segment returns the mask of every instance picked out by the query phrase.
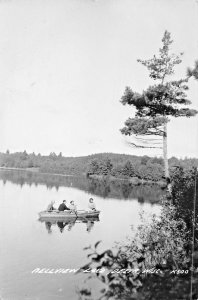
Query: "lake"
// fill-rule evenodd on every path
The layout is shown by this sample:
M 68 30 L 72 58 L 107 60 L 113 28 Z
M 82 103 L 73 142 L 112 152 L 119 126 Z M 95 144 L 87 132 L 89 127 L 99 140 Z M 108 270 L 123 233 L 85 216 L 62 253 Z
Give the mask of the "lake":
M 59 269 L 78 269 L 87 263 L 86 252 L 83 248 L 90 245 L 94 245 L 97 241 L 102 240 L 100 249 L 112 248 L 115 241 L 124 241 L 127 236 L 132 235 L 131 225 L 136 227 L 140 222 L 139 213 L 143 210 L 147 213 L 160 213 L 160 206 L 157 202 L 162 192 L 158 187 L 133 187 L 126 182 L 115 182 L 111 183 L 95 181 L 80 177 L 67 177 L 43 174 L 35 174 L 23 171 L 6 171 L 0 171 L 0 241 L 1 245 L 0 284 L 0 295 L 2 299 L 17 300 L 27 299 L 29 300 L 66 299 L 70 300 L 77 299 L 76 289 L 86 276 L 82 274 L 44 274 L 32 273 L 36 268 Z M 41 222 L 39 220 L 38 213 L 46 208 L 51 200 L 55 200 L 56 208 L 65 198 L 68 202 L 73 199 L 79 209 L 86 209 L 89 197 L 93 197 L 97 207 L 101 212 L 99 219 L 93 222 L 77 221 L 70 224 Z

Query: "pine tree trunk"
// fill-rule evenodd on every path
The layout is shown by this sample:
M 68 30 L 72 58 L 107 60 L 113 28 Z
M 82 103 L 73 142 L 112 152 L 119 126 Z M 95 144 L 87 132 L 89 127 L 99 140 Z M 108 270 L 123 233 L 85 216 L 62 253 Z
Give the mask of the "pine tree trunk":
M 168 163 L 167 146 L 167 121 L 164 125 L 163 142 L 163 151 L 164 165 L 165 179 L 166 177 L 167 187 L 169 192 L 171 195 L 171 185 L 170 180 L 169 167 Z

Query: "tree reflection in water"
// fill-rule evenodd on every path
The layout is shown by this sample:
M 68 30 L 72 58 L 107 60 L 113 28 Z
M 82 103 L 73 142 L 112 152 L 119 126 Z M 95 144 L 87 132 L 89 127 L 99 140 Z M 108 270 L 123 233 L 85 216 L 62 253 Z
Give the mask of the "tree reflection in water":
M 102 197 L 106 199 L 111 198 L 119 199 L 123 200 L 128 199 L 141 199 L 140 201 L 141 203 L 146 202 L 155 203 L 159 202 L 161 195 L 165 193 L 158 185 L 143 185 L 135 186 L 127 180 L 111 179 L 106 178 L 98 179 L 93 179 L 84 177 L 70 176 L 64 176 L 49 174 L 36 173 L 28 171 L 10 170 L 0 170 L 0 179 L 3 180 L 4 184 L 8 181 L 20 185 L 22 189 L 25 184 L 30 186 L 33 185 L 45 185 L 49 189 L 56 188 L 57 192 L 59 189 L 59 187 L 71 187 L 79 189 L 98 196 Z

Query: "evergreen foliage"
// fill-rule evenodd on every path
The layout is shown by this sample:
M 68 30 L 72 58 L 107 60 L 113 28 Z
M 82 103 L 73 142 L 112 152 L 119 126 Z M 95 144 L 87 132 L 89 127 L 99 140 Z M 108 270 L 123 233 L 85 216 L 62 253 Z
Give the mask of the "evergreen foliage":
M 137 156 L 121 154 L 107 153 L 102 153 L 81 157 L 65 157 L 61 154 L 57 155 L 52 151 L 49 156 L 44 156 L 39 153 L 37 156 L 34 152 L 29 154 L 26 151 L 22 152 L 11 153 L 8 149 L 5 153 L 0 153 L 0 167 L 9 168 L 15 168 L 28 169 L 45 173 L 51 173 L 67 175 L 87 175 L 95 174 L 93 175 L 112 176 L 118 178 L 132 178 L 137 177 L 141 179 L 156 181 L 160 180 L 164 178 L 163 171 L 163 162 L 161 158 L 145 156 Z M 198 166 L 198 159 L 188 158 L 181 160 L 173 157 L 169 160 L 170 168 L 172 171 L 176 167 L 183 167 L 184 169 L 188 169 L 194 166 Z
M 146 148 L 159 148 L 161 143 L 158 144 L 158 138 L 163 139 L 163 150 L 165 173 L 166 178 L 169 178 L 167 151 L 167 124 L 170 120 L 170 117 L 191 117 L 196 115 L 198 111 L 186 107 L 192 103 L 187 97 L 188 84 L 189 77 L 193 76 L 197 78 L 198 63 L 196 62 L 195 69 L 188 69 L 188 76 L 182 79 L 167 81 L 167 77 L 174 74 L 174 67 L 182 62 L 181 58 L 182 54 L 176 55 L 170 53 L 170 47 L 172 43 L 170 32 L 165 31 L 162 41 L 163 46 L 159 50 L 159 55 L 147 60 L 137 60 L 148 69 L 150 78 L 157 82 L 157 83 L 149 87 L 141 93 L 134 92 L 130 87 L 126 87 L 124 94 L 121 99 L 121 103 L 124 105 L 134 106 L 136 110 L 134 118 L 129 118 L 125 123 L 125 127 L 121 128 L 121 133 L 125 135 L 142 138 L 142 143 L 141 144 L 137 138 L 137 143 L 132 143 L 134 146 Z M 155 138 L 152 141 L 149 137 Z

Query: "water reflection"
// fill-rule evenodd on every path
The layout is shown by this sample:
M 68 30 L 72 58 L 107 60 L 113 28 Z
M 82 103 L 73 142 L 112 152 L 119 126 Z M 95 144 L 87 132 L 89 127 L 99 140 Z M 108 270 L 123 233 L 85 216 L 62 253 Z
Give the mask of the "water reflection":
M 123 182 L 90 181 L 82 177 L 68 177 L 38 174 L 22 171 L 0 171 L 0 192 L 1 196 L 0 207 L 0 243 L 3 247 L 1 252 L 2 262 L 0 266 L 0 287 L 2 299 L 39 299 L 46 300 L 63 299 L 76 300 L 76 285 L 86 277 L 78 277 L 73 274 L 45 275 L 31 274 L 35 268 L 77 268 L 87 262 L 84 248 L 90 245 L 95 245 L 97 241 L 102 240 L 101 251 L 108 249 L 114 246 L 115 241 L 124 241 L 127 236 L 132 236 L 131 225 L 135 228 L 141 223 L 139 213 L 143 209 L 148 213 L 160 214 L 160 206 L 153 203 L 156 197 L 150 193 L 151 189 L 146 190 L 145 186 L 135 187 Z M 74 199 L 77 207 L 83 210 L 87 210 L 88 198 L 93 197 L 97 207 L 101 211 L 100 219 L 67 219 L 45 219 L 38 221 L 38 213 L 47 207 L 50 200 L 56 200 L 56 207 L 61 203 L 63 199 L 70 200 Z M 145 202 L 140 204 L 137 199 L 142 196 Z M 93 194 L 89 195 L 91 190 L 93 190 Z M 118 186 L 123 187 L 120 191 Z
M 14 170 L 16 171 L 4 170 L 0 170 L 0 180 L 2 180 L 4 184 L 8 181 L 21 186 L 21 189 L 25 184 L 31 186 L 45 185 L 49 190 L 54 188 L 58 191 L 60 187 L 72 187 L 81 190 L 85 191 L 90 194 L 99 196 L 106 199 L 110 198 L 114 198 L 123 200 L 128 199 L 139 199 L 138 201 L 141 203 L 148 202 L 153 203 L 157 203 L 164 192 L 159 186 L 155 185 L 147 185 L 133 186 L 129 181 L 125 180 L 120 180 L 116 179 L 112 180 L 109 180 L 105 178 L 101 180 L 87 178 L 85 177 L 53 175 L 54 174 L 44 174 L 35 172 Z
M 67 220 L 66 219 L 58 220 L 48 220 L 45 218 L 39 218 L 39 220 L 38 221 L 45 224 L 45 227 L 48 233 L 48 234 L 52 234 L 53 230 L 52 228 L 53 226 L 57 226 L 59 229 L 61 234 L 62 232 L 63 234 L 64 230 L 71 231 L 75 224 L 79 224 L 79 223 L 87 225 L 84 227 L 89 234 L 92 230 L 94 226 L 95 222 L 99 222 L 100 221 L 98 217 L 93 217 L 95 218 L 88 218 L 90 219 L 83 218 L 79 218 Z

